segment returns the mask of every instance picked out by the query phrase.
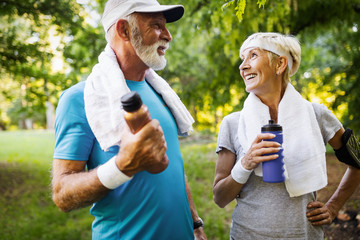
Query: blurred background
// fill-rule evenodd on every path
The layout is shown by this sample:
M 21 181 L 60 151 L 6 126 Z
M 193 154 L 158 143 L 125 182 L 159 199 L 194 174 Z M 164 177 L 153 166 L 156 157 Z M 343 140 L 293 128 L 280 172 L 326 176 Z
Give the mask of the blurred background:
M 216 159 L 216 135 L 222 118 L 232 112 L 240 110 L 247 95 L 238 68 L 240 64 L 239 49 L 246 37 L 255 32 L 271 31 L 295 35 L 302 45 L 302 62 L 298 72 L 291 79 L 292 84 L 306 99 L 326 105 L 346 127 L 352 128 L 360 137 L 360 0 L 189 0 L 185 1 L 159 0 L 160 4 L 181 4 L 185 6 L 185 15 L 181 20 L 167 25 L 173 37 L 166 55 L 169 64 L 159 74 L 167 80 L 179 95 L 196 121 L 194 134 L 189 140 L 181 139 L 185 167 L 196 204 L 201 217 L 205 220 L 206 231 L 209 239 L 227 239 L 234 203 L 221 210 L 212 201 L 212 184 Z M 64 90 L 80 81 L 86 80 L 100 53 L 106 45 L 103 29 L 100 22 L 105 0 L 30 0 L 24 1 L 0 0 L 0 216 L 0 239 L 90 239 L 92 218 L 87 207 L 67 214 L 59 212 L 52 202 L 49 188 L 52 155 L 54 144 L 53 136 L 54 116 L 59 97 Z M 345 168 L 338 165 L 329 148 L 330 187 L 320 195 L 325 201 L 336 188 L 332 183 L 340 180 Z M 359 207 L 360 195 L 359 190 L 347 204 L 343 211 L 352 210 L 347 216 L 356 219 Z M 347 237 L 336 235 L 342 239 L 358 239 L 360 231 L 355 220 L 354 228 L 347 227 L 351 234 Z M 328 228 L 329 233 L 337 228 Z M 333 234 L 326 237 L 332 239 Z
M 171 47 L 167 53 L 168 66 L 160 74 L 170 82 L 187 106 L 196 120 L 196 129 L 216 132 L 222 118 L 230 112 L 240 110 L 246 95 L 243 82 L 239 74 L 239 48 L 247 36 L 257 31 L 273 31 L 295 35 L 302 44 L 302 61 L 300 69 L 291 81 L 304 97 L 312 101 L 322 103 L 331 109 L 346 127 L 352 127 L 358 134 L 360 130 L 360 113 L 358 105 L 360 101 L 360 0 L 267 0 L 257 1 L 235 0 L 231 1 L 199 0 L 189 0 L 185 1 L 161 0 L 163 4 L 183 4 L 186 10 L 184 16 L 180 21 L 167 25 L 173 36 Z M 53 127 L 53 116 L 60 94 L 66 89 L 78 82 L 86 79 L 92 68 L 97 62 L 97 57 L 106 44 L 100 20 L 105 0 L 64 0 L 60 1 L 42 0 L 16 1 L 10 0 L 0 0 L 0 130 L 21 129 L 41 129 Z

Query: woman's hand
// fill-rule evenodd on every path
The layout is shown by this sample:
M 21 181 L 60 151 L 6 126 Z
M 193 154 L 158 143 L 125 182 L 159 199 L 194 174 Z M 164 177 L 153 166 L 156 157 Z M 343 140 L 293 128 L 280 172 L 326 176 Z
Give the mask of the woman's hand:
M 242 159 L 242 165 L 245 169 L 250 170 L 254 169 L 262 162 L 273 160 L 277 158 L 279 156 L 276 154 L 280 149 L 281 145 L 277 142 L 273 141 L 262 141 L 265 140 L 271 139 L 275 138 L 275 135 L 270 133 L 266 133 L 264 134 L 259 134 L 255 139 L 250 148 L 243 158 Z M 272 154 L 270 155 L 263 155 L 265 154 Z
M 337 211 L 332 211 L 331 208 L 321 202 L 317 201 L 313 201 L 315 202 L 310 202 L 307 206 L 308 209 L 310 209 L 306 214 L 306 216 L 311 223 L 312 225 L 317 226 L 328 224 L 329 224 L 334 220 L 337 215 Z

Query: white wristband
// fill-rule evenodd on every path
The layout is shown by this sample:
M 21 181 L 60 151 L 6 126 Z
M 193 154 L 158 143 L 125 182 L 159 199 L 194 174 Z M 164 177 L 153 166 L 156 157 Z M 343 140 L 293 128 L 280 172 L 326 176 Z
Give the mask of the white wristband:
M 232 178 L 237 182 L 241 184 L 245 184 L 250 176 L 253 170 L 248 170 L 243 167 L 241 163 L 241 158 L 235 165 L 232 170 L 231 173 Z
M 100 181 L 106 188 L 110 189 L 114 189 L 118 187 L 133 178 L 129 177 L 120 171 L 117 166 L 115 162 L 115 160 L 116 156 L 112 158 L 104 164 L 98 167 L 97 171 L 97 175 Z

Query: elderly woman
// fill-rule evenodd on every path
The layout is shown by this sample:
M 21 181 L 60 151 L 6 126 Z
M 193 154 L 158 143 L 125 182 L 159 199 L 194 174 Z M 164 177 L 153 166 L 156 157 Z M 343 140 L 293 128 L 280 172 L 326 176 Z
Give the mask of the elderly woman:
M 349 153 L 347 146 L 349 136 L 355 147 L 359 144 L 350 129 L 345 131 L 338 119 L 323 105 L 309 102 L 302 98 L 291 84 L 289 77 L 296 73 L 300 63 L 301 49 L 298 41 L 293 36 L 287 36 L 276 33 L 257 33 L 250 36 L 241 46 L 240 55 L 242 62 L 240 66 L 240 73 L 246 85 L 246 91 L 250 93 L 245 102 L 242 111 L 230 114 L 223 119 L 219 133 L 217 149 L 218 157 L 213 188 L 214 200 L 219 207 L 224 207 L 236 198 L 237 204 L 233 213 L 230 233 L 231 239 L 324 239 L 323 232 L 321 225 L 331 223 L 348 198 L 354 193 L 360 181 L 359 159 Z M 327 185 L 325 150 L 326 143 L 330 144 L 336 151 L 338 158 L 349 166 L 337 190 L 326 204 L 316 200 L 316 191 Z M 281 148 L 283 149 L 285 176 L 285 181 L 278 183 L 267 183 L 262 180 L 262 163 L 276 159 Z M 282 145 L 272 140 L 275 136 L 270 133 L 261 133 L 261 127 L 269 122 L 269 118 L 282 126 L 284 142 Z

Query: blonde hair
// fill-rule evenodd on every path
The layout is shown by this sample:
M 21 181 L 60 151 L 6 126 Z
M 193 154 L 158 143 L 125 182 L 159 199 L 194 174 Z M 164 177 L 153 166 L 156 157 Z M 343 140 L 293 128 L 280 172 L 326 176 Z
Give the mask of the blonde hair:
M 243 43 L 240 49 L 240 56 L 244 50 L 250 47 L 256 47 L 270 52 L 269 57 L 270 63 L 277 57 L 282 56 L 286 56 L 288 59 L 288 66 L 285 71 L 283 79 L 283 83 L 288 83 L 290 79 L 289 78 L 294 75 L 297 71 L 299 67 L 301 60 L 301 49 L 299 41 L 293 36 L 289 35 L 284 35 L 279 33 L 267 32 L 261 32 L 250 35 Z

